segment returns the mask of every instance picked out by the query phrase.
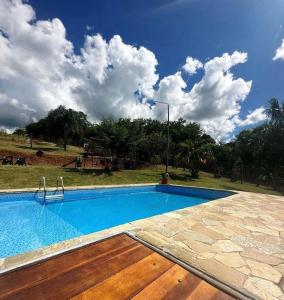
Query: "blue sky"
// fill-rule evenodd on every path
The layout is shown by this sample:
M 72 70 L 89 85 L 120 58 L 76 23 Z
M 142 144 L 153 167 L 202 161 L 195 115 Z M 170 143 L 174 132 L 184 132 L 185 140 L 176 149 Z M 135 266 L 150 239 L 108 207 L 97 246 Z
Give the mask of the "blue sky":
M 60 1 L 50 0 L 0 0 L 0 62 L 2 66 L 0 77 L 0 102 L 3 108 L 0 112 L 0 127 L 9 128 L 21 127 L 44 116 L 48 110 L 60 104 L 85 111 L 94 122 L 110 115 L 117 117 L 148 117 L 165 119 L 165 109 L 157 106 L 154 110 L 146 109 L 144 104 L 137 106 L 136 95 L 138 90 L 145 99 L 156 99 L 170 102 L 172 119 L 184 118 L 188 121 L 197 121 L 210 134 L 219 139 L 230 138 L 247 126 L 255 126 L 264 119 L 263 109 L 270 97 L 284 98 L 284 41 L 284 0 L 175 0 L 171 1 L 149 0 Z M 272 60 L 278 48 L 279 53 L 276 60 Z M 186 68 L 186 59 L 191 66 Z
M 229 6 L 227 0 L 176 0 L 172 1 L 146 0 L 141 1 L 131 0 L 78 1 L 30 0 L 31 5 L 35 8 L 38 18 L 47 19 L 58 17 L 62 20 L 67 30 L 67 36 L 74 44 L 77 50 L 83 45 L 85 33 L 101 33 L 107 40 L 117 33 L 123 38 L 125 43 L 144 46 L 155 53 L 158 61 L 158 73 L 162 77 L 176 72 L 177 68 L 182 66 L 186 57 L 190 55 L 204 62 L 210 58 L 221 55 L 225 52 L 243 51 L 248 53 L 248 60 L 246 64 L 235 67 L 234 74 L 248 80 L 253 80 L 252 89 L 246 100 L 242 105 L 241 116 L 244 117 L 246 113 L 260 105 L 265 105 L 270 97 L 284 98 L 284 62 L 275 61 L 271 60 L 275 51 L 279 46 L 284 35 L 284 0 L 230 0 Z M 189 80 L 190 85 L 200 78 L 198 74 Z M 86 26 L 93 27 L 90 31 L 86 31 Z

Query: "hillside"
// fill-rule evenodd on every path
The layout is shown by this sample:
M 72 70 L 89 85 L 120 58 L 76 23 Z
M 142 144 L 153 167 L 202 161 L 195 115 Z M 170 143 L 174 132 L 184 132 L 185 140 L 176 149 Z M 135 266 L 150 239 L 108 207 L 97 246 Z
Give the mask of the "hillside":
M 68 146 L 66 152 L 60 147 L 55 144 L 36 140 L 33 141 L 33 148 L 30 148 L 29 142 L 26 138 L 13 135 L 7 135 L 5 136 L 0 136 L 0 159 L 4 156 L 12 156 L 14 161 L 19 157 L 25 157 L 26 161 L 28 165 L 48 165 L 61 166 L 67 163 L 73 159 L 82 152 L 82 148 L 73 146 Z M 37 157 L 36 152 L 41 149 L 44 153 L 42 157 Z
M 102 185 L 123 184 L 152 183 L 158 183 L 164 170 L 164 166 L 134 170 L 124 170 L 113 172 L 109 172 L 102 170 L 89 170 L 82 172 L 73 169 L 50 166 L 28 166 L 24 167 L 16 166 L 0 166 L 0 189 L 23 188 L 31 187 L 35 188 L 37 187 L 40 176 L 46 176 L 48 186 L 55 186 L 57 176 L 63 176 L 65 185 L 70 186 Z M 199 179 L 191 179 L 189 176 L 189 172 L 179 169 L 170 167 L 171 178 L 170 183 L 175 184 L 206 187 L 210 188 L 225 189 L 239 190 L 259 193 L 272 194 L 280 194 L 268 187 L 257 187 L 253 184 L 249 183 L 232 182 L 226 178 L 222 178 L 216 179 L 211 173 L 201 172 Z

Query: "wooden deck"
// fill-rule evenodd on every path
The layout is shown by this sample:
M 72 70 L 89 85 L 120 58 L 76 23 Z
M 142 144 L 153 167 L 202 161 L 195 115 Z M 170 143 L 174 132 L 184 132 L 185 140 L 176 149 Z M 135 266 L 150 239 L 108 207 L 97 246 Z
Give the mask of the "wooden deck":
M 124 234 L 117 236 L 70 251 L 29 266 L 0 275 L 0 299 L 73 299 L 152 299 L 191 299 L 210 300 L 236 299 L 196 276 L 177 264 Z

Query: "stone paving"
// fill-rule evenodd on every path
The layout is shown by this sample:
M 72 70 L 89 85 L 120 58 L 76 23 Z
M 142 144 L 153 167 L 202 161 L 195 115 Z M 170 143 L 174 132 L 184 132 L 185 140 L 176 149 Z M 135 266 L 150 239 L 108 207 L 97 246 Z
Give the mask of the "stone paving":
M 116 233 L 127 231 L 163 250 L 219 280 L 255 298 L 277 300 L 284 300 L 284 197 L 243 192 L 238 192 L 234 195 L 223 199 L 211 201 L 201 205 L 187 208 L 141 220 L 136 221 L 95 233 L 83 236 L 31 252 L 0 260 L 0 272 L 29 261 L 50 256 L 56 253 L 91 242 Z
M 238 192 L 238 194 L 222 199 L 209 202 L 205 204 L 176 211 L 139 221 L 133 222 L 139 229 L 134 230 L 137 236 L 150 243 L 222 281 L 256 298 L 267 299 L 284 299 L 284 197 L 250 193 Z

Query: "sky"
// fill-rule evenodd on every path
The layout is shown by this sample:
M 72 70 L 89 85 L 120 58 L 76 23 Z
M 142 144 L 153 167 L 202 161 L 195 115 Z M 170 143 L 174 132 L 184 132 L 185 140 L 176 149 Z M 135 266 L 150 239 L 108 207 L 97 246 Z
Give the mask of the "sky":
M 284 0 L 278 0 L 171 0 L 143 0 L 66 1 L 44 0 L 0 0 L 0 128 L 12 129 L 24 126 L 45 116 L 47 112 L 61 104 L 74 109 L 84 111 L 92 121 L 96 122 L 107 117 L 152 118 L 166 120 L 166 107 L 160 104 L 154 105 L 152 100 L 169 102 L 171 121 L 182 117 L 189 122 L 199 122 L 204 130 L 218 140 L 230 139 L 242 129 L 260 124 L 265 118 L 264 110 L 270 97 L 284 98 Z

